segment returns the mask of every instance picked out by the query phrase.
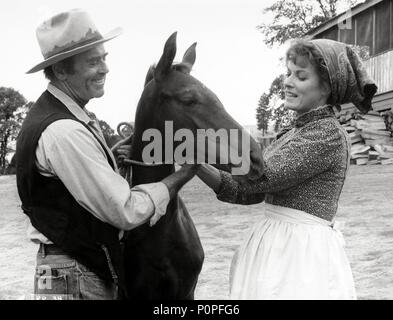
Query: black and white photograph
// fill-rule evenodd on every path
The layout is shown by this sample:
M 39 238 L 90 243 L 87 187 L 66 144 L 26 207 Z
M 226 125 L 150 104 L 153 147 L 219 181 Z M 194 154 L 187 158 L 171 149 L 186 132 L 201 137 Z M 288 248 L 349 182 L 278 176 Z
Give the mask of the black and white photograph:
M 15 0 L 1 3 L 0 28 L 2 42 L 0 88 L 0 300 L 118 300 L 158 302 L 150 310 L 151 316 L 208 317 L 240 314 L 243 300 L 393 300 L 393 0 L 67 0 Z M 199 305 L 172 304 L 193 300 Z

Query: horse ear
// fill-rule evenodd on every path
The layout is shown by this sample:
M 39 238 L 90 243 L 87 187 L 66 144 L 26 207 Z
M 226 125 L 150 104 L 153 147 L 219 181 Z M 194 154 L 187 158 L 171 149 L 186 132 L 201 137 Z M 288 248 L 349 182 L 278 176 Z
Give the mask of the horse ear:
M 174 59 L 176 54 L 176 40 L 177 32 L 174 32 L 168 39 L 165 44 L 163 53 L 155 69 L 154 76 L 154 78 L 158 81 L 159 81 L 165 77 L 169 72 Z
M 190 67 L 191 70 L 193 65 L 194 65 L 196 58 L 196 47 L 197 43 L 196 42 L 190 46 L 185 53 L 183 57 L 183 58 L 182 62 L 188 64 Z
M 144 86 L 145 86 L 154 78 L 154 74 L 155 66 L 153 65 L 152 64 L 149 68 L 145 78 Z

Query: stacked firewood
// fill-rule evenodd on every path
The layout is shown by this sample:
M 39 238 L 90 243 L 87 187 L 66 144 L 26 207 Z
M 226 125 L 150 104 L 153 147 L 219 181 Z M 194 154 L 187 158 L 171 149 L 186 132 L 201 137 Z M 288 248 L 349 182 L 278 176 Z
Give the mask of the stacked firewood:
M 351 149 L 351 164 L 361 165 L 384 164 L 393 164 L 393 114 L 391 110 L 379 112 L 373 110 L 364 115 L 362 114 L 353 107 L 342 108 L 342 110 L 337 116 L 339 121 L 350 136 L 352 146 Z

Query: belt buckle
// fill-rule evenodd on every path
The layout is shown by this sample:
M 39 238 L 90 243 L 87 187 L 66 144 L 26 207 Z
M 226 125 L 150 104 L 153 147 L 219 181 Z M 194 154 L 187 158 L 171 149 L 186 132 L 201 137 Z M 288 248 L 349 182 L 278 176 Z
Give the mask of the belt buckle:
M 39 251 L 41 255 L 42 258 L 45 258 L 46 254 L 45 245 L 44 243 L 40 243 L 40 246 Z

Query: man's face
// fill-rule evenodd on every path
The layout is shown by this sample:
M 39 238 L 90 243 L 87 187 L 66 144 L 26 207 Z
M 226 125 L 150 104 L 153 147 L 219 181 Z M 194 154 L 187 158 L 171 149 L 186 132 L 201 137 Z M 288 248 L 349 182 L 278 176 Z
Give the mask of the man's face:
M 106 75 L 109 71 L 105 61 L 107 54 L 103 45 L 104 44 L 100 44 L 87 51 L 74 56 L 73 59 L 73 74 L 67 74 L 66 82 L 71 88 L 74 94 L 83 100 L 88 101 L 93 98 L 97 98 L 103 96 Z

